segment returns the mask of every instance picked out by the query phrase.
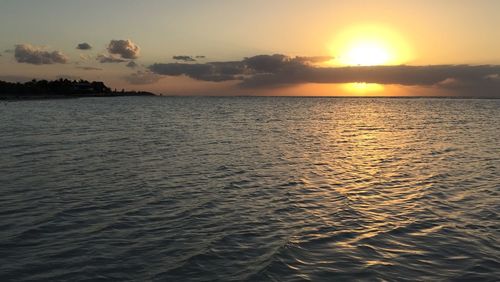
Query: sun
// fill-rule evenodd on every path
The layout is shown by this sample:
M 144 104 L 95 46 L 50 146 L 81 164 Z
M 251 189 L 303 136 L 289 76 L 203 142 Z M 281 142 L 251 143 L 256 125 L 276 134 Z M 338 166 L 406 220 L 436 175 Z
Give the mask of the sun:
M 366 66 L 381 65 L 389 63 L 392 60 L 391 55 L 387 47 L 383 43 L 375 41 L 364 40 L 360 40 L 360 41 L 353 43 L 351 47 L 347 50 L 345 54 L 339 58 L 341 62 L 347 65 L 357 65 Z
M 336 38 L 330 43 L 329 48 L 331 55 L 336 58 L 335 64 L 345 66 L 364 66 L 387 65 L 394 65 L 407 63 L 411 60 L 412 56 L 411 52 L 406 40 L 401 37 L 398 33 L 388 27 L 372 24 L 368 24 L 345 29 L 337 34 Z

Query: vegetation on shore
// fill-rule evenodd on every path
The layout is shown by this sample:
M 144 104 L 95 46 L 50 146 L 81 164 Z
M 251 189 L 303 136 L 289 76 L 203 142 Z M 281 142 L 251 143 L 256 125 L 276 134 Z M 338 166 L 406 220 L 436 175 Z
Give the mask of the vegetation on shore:
M 0 99 L 39 99 L 50 98 L 95 97 L 126 96 L 141 96 L 145 95 L 150 96 L 155 94 L 148 92 L 138 91 L 112 90 L 102 82 L 98 81 L 75 80 L 61 79 L 51 81 L 45 80 L 35 80 L 23 83 L 16 82 L 18 83 L 0 81 Z

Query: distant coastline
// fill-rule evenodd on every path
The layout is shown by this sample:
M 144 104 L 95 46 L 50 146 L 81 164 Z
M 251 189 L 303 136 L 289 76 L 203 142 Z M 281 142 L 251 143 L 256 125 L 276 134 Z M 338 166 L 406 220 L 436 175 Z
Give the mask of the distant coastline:
M 123 88 L 121 91 L 113 90 L 100 81 L 72 80 L 64 79 L 52 80 L 54 81 L 42 80 L 34 80 L 23 83 L 17 83 L 0 81 L 0 100 L 27 100 L 50 99 L 64 99 L 71 98 L 94 97 L 108 97 L 131 96 L 157 96 L 151 92 L 141 91 L 125 91 Z

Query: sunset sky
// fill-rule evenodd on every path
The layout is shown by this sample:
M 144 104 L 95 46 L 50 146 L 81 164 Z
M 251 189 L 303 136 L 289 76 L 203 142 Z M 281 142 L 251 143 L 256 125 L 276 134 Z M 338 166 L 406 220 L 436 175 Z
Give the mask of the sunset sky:
M 493 0 L 387 1 L 296 1 L 292 0 L 202 1 L 54 0 L 0 0 L 0 80 L 17 81 L 63 77 L 74 79 L 101 80 L 114 88 L 139 89 L 170 95 L 451 95 L 500 97 L 500 1 Z

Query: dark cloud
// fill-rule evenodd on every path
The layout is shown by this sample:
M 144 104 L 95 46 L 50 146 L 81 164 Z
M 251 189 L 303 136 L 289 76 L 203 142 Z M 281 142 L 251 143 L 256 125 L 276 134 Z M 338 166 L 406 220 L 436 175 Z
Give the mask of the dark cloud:
M 147 84 L 152 84 L 158 82 L 161 78 L 161 76 L 156 74 L 149 71 L 144 71 L 146 72 L 140 71 L 136 72 L 124 77 L 125 80 L 131 84 L 136 84 L 140 85 Z
M 25 63 L 37 65 L 48 64 L 54 64 L 59 63 L 64 64 L 68 62 L 68 57 L 59 51 L 46 51 L 44 48 L 30 45 L 31 44 L 19 44 L 15 46 L 14 54 L 16 61 L 20 63 Z
M 304 57 L 298 56 L 294 58 L 296 60 L 303 63 L 310 63 L 314 64 L 327 62 L 332 60 L 335 58 L 331 56 L 308 56 Z
M 78 66 L 80 67 L 75 67 L 78 69 L 90 71 L 94 70 L 98 71 L 103 70 L 102 68 L 90 67 L 81 66 L 83 67 Z
M 110 54 L 118 55 L 122 58 L 127 59 L 134 59 L 138 58 L 140 52 L 140 48 L 134 43 L 130 40 L 129 39 L 125 40 L 111 40 L 109 44 L 107 49 Z
M 434 66 L 371 66 L 328 68 L 321 68 L 306 66 L 285 68 L 277 72 L 256 74 L 245 78 L 239 85 L 245 88 L 265 88 L 307 83 L 343 83 L 360 82 L 409 86 L 420 86 L 433 87 L 437 89 L 449 90 L 454 94 L 460 96 L 491 97 L 500 97 L 500 80 L 494 79 L 500 72 L 500 66 L 494 65 L 482 65 L 478 66 L 466 65 L 438 65 Z
M 244 63 L 243 62 L 235 61 L 230 61 L 226 62 L 211 62 L 206 64 L 213 66 L 214 73 L 224 75 L 233 75 L 231 76 L 243 75 L 247 73 L 247 69 Z
M 152 72 L 163 75 L 175 76 L 184 75 L 198 80 L 211 81 L 242 80 L 245 76 L 254 75 L 261 73 L 276 73 L 287 68 L 296 67 L 308 67 L 305 63 L 280 54 L 273 55 L 260 55 L 244 59 L 243 61 L 217 62 L 212 62 L 201 64 L 171 63 L 163 64 L 159 63 L 151 65 L 149 68 Z
M 332 57 L 290 57 L 279 54 L 272 55 L 260 55 L 233 62 L 212 62 L 201 64 L 169 63 L 165 64 L 153 64 L 148 69 L 156 74 L 174 76 L 184 75 L 198 80 L 213 81 L 240 80 L 239 86 L 246 88 L 266 88 L 308 83 L 347 83 L 358 82 L 412 86 L 429 86 L 457 91 L 462 90 L 473 91 L 474 88 L 480 92 L 479 96 L 500 96 L 500 65 L 452 65 L 408 66 L 404 65 L 394 66 L 365 66 L 343 67 L 318 67 L 313 64 L 329 61 Z
M 280 54 L 276 54 L 272 55 L 259 55 L 244 59 L 243 61 L 247 67 L 259 73 L 261 72 L 266 73 L 273 73 L 278 71 L 286 66 L 289 66 L 292 62 L 291 58 L 287 56 Z
M 181 55 L 177 55 L 172 57 L 174 60 L 188 62 L 194 62 L 197 60 L 190 56 Z
M 157 74 L 175 76 L 185 75 L 194 79 L 206 81 L 215 81 L 215 82 L 239 79 L 238 76 L 244 74 L 245 65 L 241 62 L 210 62 L 212 63 L 200 64 L 172 63 L 162 64 L 154 64 L 149 66 L 149 70 Z
M 496 74 L 491 74 L 484 76 L 485 80 L 490 81 L 496 81 L 494 82 L 500 81 L 500 74 L 498 73 L 494 73 Z
M 101 54 L 97 56 L 96 59 L 97 60 L 101 63 L 120 63 L 127 62 L 127 60 L 121 59 L 113 56 L 103 55 L 105 54 Z
M 130 61 L 130 62 L 126 64 L 126 67 L 133 68 L 135 68 L 139 65 L 134 61 Z
M 83 50 L 88 50 L 92 49 L 92 46 L 89 44 L 85 42 L 83 43 L 81 43 L 77 45 L 76 49 Z
M 149 68 L 152 72 L 163 75 L 173 76 L 177 76 L 184 75 L 197 79 L 202 79 L 203 77 L 212 73 L 212 66 L 208 64 L 192 64 L 176 63 L 158 64 L 158 63 L 150 66 Z
M 207 57 L 203 55 L 198 55 L 194 57 L 197 59 L 204 59 Z
M 242 86 L 251 87 L 263 87 L 276 85 L 280 85 L 304 83 L 341 83 L 360 82 L 386 84 L 396 84 L 410 86 L 418 85 L 423 86 L 435 85 L 448 79 L 454 79 L 458 81 L 468 82 L 475 81 L 484 81 L 486 76 L 498 73 L 500 73 L 500 66 L 493 66 L 487 65 L 481 66 L 459 65 L 414 66 L 402 66 L 369 66 L 326 68 L 321 68 L 306 66 L 285 68 L 277 72 L 265 74 L 259 74 L 248 78 L 243 82 Z
M 258 73 L 274 73 L 284 69 L 297 68 L 301 68 L 308 65 L 321 63 L 329 61 L 334 58 L 330 56 L 321 56 L 299 57 L 301 56 L 294 57 L 290 57 L 285 55 L 279 54 L 275 54 L 273 55 L 259 55 L 247 58 L 243 60 L 247 67 Z
M 492 74 L 482 77 L 484 78 L 468 79 L 463 79 L 449 78 L 442 81 L 436 84 L 435 87 L 442 89 L 448 90 L 459 96 L 470 96 L 487 97 L 491 97 L 500 98 L 500 79 L 496 78 L 500 76 L 499 74 Z

